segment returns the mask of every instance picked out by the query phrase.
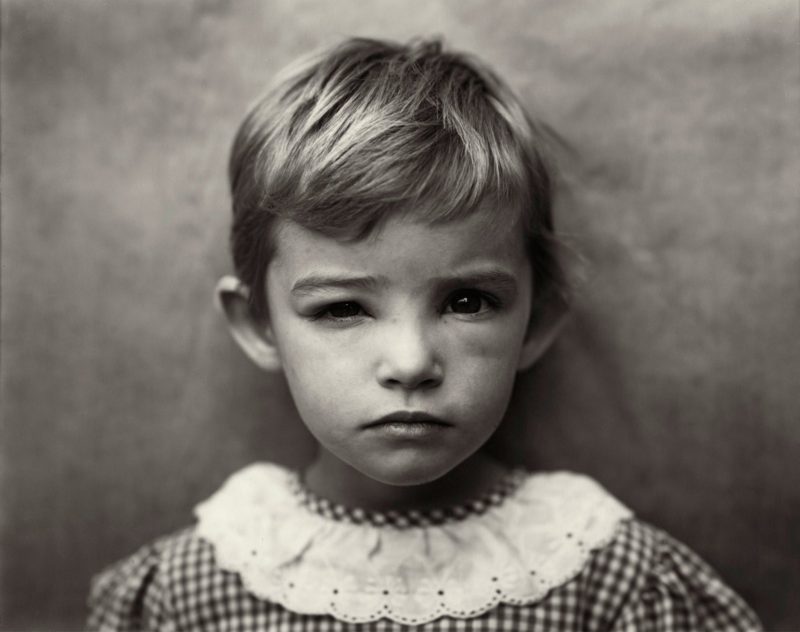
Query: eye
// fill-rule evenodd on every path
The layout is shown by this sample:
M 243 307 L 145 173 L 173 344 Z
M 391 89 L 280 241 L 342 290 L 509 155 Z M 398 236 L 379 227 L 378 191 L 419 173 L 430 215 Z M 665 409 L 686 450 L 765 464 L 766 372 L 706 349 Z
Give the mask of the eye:
M 477 290 L 466 289 L 458 290 L 449 296 L 446 306 L 446 311 L 458 314 L 477 314 L 497 306 L 497 301 L 486 294 Z
M 345 302 L 339 302 L 328 305 L 316 314 L 316 318 L 328 318 L 334 320 L 348 320 L 364 314 L 364 311 L 358 302 L 347 301 Z

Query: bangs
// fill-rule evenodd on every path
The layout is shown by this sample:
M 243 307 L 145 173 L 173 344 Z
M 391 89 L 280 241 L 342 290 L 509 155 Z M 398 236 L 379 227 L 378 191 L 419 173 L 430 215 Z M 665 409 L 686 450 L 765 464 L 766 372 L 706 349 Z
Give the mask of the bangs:
M 355 39 L 339 48 L 337 53 L 298 69 L 285 81 L 276 101 L 265 106 L 278 113 L 268 133 L 271 141 L 262 145 L 254 160 L 257 197 L 251 203 L 312 230 L 340 238 L 360 238 L 392 214 L 405 213 L 431 223 L 445 222 L 470 214 L 480 207 L 497 210 L 497 220 L 507 224 L 510 208 L 518 216 L 528 217 L 520 211 L 537 197 L 530 194 L 535 188 L 538 157 L 530 155 L 530 126 L 521 109 L 512 112 L 502 86 L 487 69 L 476 70 L 476 61 L 468 61 L 466 56 L 443 53 L 438 42 L 395 48 Z

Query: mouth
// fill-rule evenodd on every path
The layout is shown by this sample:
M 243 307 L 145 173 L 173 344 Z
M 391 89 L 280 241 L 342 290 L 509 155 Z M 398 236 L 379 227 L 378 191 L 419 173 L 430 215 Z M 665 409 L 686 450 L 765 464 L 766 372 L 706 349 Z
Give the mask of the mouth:
M 452 427 L 452 424 L 440 418 L 421 412 L 399 411 L 382 417 L 365 425 L 365 429 L 385 439 L 395 441 L 419 441 L 425 439 L 431 439 L 443 432 L 447 428 Z
M 400 427 L 404 426 L 431 427 L 445 427 L 452 426 L 452 424 L 442 419 L 423 412 L 399 411 L 400 412 L 391 413 L 369 423 L 365 424 L 364 428 L 376 428 L 384 426 L 391 426 Z

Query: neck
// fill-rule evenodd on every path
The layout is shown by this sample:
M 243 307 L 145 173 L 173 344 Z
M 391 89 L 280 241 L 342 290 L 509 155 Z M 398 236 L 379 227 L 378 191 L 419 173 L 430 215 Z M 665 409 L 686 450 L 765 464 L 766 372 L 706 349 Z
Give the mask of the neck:
M 509 472 L 508 468 L 482 452 L 478 452 L 443 476 L 426 484 L 405 486 L 389 485 L 368 477 L 335 457 L 323 449 L 315 460 L 305 472 L 304 481 L 308 489 L 316 495 L 338 504 L 374 511 L 394 511 L 420 510 L 461 504 L 487 492 Z

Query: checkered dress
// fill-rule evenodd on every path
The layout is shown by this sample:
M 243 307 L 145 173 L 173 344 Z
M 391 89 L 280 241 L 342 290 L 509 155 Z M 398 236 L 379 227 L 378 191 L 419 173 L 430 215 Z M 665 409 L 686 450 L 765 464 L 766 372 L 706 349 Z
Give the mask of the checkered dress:
M 307 615 L 295 613 L 278 604 L 255 597 L 246 590 L 238 574 L 220 569 L 215 560 L 214 548 L 190 528 L 157 541 L 105 571 L 94 580 L 89 602 L 91 611 L 89 625 L 91 630 L 116 631 L 148 630 L 249 632 L 266 630 L 284 632 L 342 632 L 346 630 L 385 632 L 412 630 L 435 632 L 613 631 L 745 631 L 762 629 L 757 618 L 742 600 L 695 554 L 662 532 L 634 519 L 621 522 L 611 543 L 593 552 L 578 575 L 553 589 L 538 602 L 527 605 L 502 604 L 478 616 L 466 619 L 444 617 L 415 627 L 384 620 L 361 624 L 345 623 L 327 615 Z M 359 516 L 342 516 L 341 510 L 309 497 L 310 507 L 336 519 L 353 519 Z M 508 488 L 487 501 L 492 504 L 508 492 Z

